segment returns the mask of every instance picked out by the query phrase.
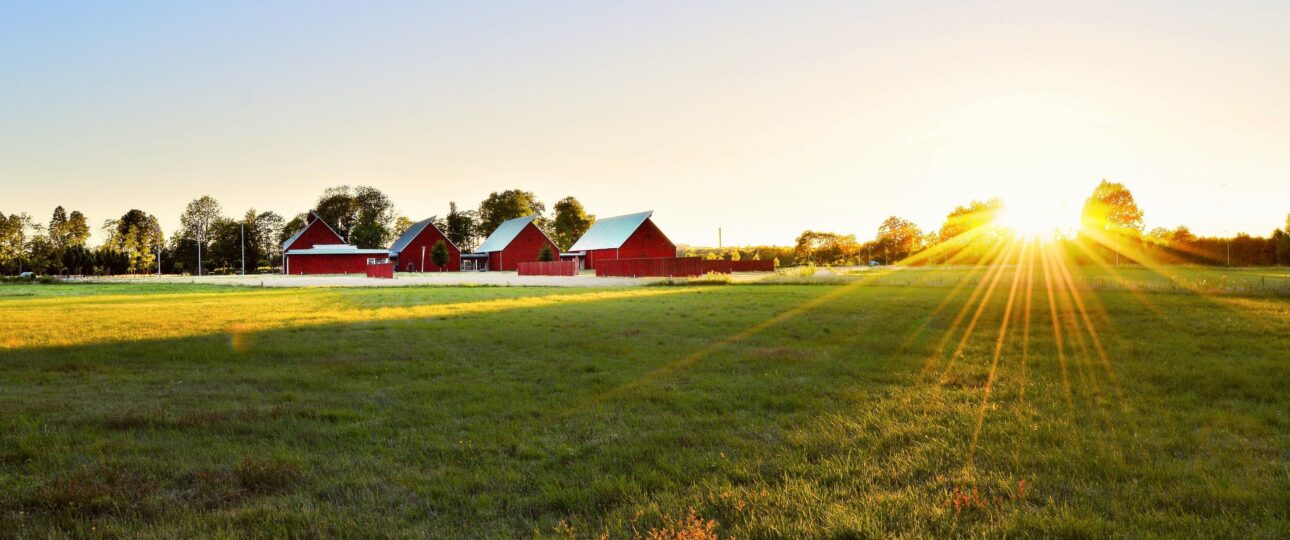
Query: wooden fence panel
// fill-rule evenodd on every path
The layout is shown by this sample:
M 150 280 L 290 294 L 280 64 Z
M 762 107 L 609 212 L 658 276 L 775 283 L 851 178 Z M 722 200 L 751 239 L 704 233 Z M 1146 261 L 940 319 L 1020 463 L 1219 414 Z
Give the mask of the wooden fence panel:
M 548 262 L 521 262 L 517 264 L 517 269 L 518 275 L 525 276 L 575 276 L 578 272 L 578 264 L 574 261 L 552 261 Z
M 697 257 L 674 257 L 666 258 L 619 259 L 598 261 L 596 265 L 596 276 L 631 277 L 690 277 L 703 275 L 705 272 L 702 259 Z
M 383 263 L 379 264 L 368 264 L 366 267 L 366 271 L 367 277 L 374 278 L 393 279 L 394 275 L 394 267 L 393 263 Z

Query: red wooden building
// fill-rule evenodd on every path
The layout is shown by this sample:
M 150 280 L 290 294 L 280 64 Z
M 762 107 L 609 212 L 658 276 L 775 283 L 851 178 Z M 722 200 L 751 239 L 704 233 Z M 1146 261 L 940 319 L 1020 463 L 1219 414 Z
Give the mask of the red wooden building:
M 394 262 L 396 271 L 415 272 L 459 271 L 461 266 L 461 250 L 433 224 L 434 216 L 413 225 L 393 243 L 389 251 L 389 257 Z M 442 267 L 435 265 L 432 255 L 434 244 L 443 241 L 449 254 L 447 263 Z
M 362 249 L 346 244 L 342 238 L 311 210 L 308 216 L 308 222 L 305 227 L 283 243 L 283 273 L 291 275 L 314 274 L 366 274 L 368 263 L 375 261 L 385 261 L 389 256 L 388 250 L 380 249 Z
M 644 212 L 597 220 L 588 230 L 567 252 L 561 254 L 562 259 L 579 261 L 581 267 L 587 269 L 596 269 L 596 261 L 617 259 L 666 258 L 676 257 L 676 247 L 651 220 L 652 211 Z
M 499 225 L 479 247 L 475 253 L 463 255 L 462 258 L 466 265 L 476 270 L 509 271 L 516 270 L 520 262 L 535 262 L 539 260 L 539 254 L 543 246 L 549 247 L 553 255 L 560 253 L 557 247 L 535 224 L 536 216 L 531 215 L 506 221 Z

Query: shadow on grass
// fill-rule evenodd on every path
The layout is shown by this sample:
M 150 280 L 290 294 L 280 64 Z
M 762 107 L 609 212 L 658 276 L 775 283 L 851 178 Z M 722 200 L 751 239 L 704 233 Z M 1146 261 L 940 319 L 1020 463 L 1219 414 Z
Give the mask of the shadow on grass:
M 1105 431 L 1122 420 L 1092 377 L 1075 386 L 1075 406 L 1062 399 L 1052 335 L 1034 334 L 1026 377 L 1016 370 L 1016 344 L 1010 341 L 992 405 L 1008 414 L 992 414 L 984 429 L 971 486 L 961 476 L 995 336 L 984 330 L 966 346 L 955 375 L 935 397 L 919 373 L 963 299 L 928 320 L 944 290 L 858 288 L 798 310 L 834 288 L 731 286 L 688 290 L 675 294 L 531 306 L 452 317 L 395 318 L 151 341 L 0 351 L 0 430 L 0 516 L 28 534 L 147 531 L 161 536 L 230 533 L 362 535 L 375 531 L 442 536 L 518 536 L 554 530 L 560 522 L 586 535 L 605 530 L 619 536 L 667 525 L 692 510 L 738 536 L 832 536 L 971 531 L 1055 533 L 1094 519 L 1083 532 L 1113 531 L 1093 518 L 1119 506 L 1142 509 L 1144 518 L 1122 517 L 1124 526 L 1166 531 L 1176 522 L 1154 521 L 1144 507 L 1175 498 L 1149 490 L 1202 477 L 1182 464 L 1199 461 L 1258 491 L 1258 476 L 1276 469 L 1266 455 L 1242 446 L 1217 448 L 1254 461 L 1241 467 L 1186 447 L 1193 439 L 1164 430 L 1207 425 L 1214 413 L 1237 411 L 1239 435 L 1260 444 L 1285 444 L 1264 409 L 1285 404 L 1273 382 L 1226 406 L 1191 402 L 1173 386 L 1203 376 L 1242 385 L 1231 371 L 1215 371 L 1212 359 L 1173 375 L 1154 365 L 1171 350 L 1159 328 L 1121 329 L 1164 341 L 1149 345 L 1107 337 L 1139 421 L 1167 422 L 1148 434 Z M 1199 483 L 1192 493 L 1211 504 L 1173 507 L 1180 516 L 1208 517 L 1224 512 L 1270 527 L 1269 509 L 1285 495 L 1258 502 Z M 1128 297 L 1107 295 L 1105 309 L 1142 317 Z M 985 330 L 999 324 L 1003 298 L 994 299 L 979 323 Z M 1265 362 L 1275 354 L 1258 347 L 1244 352 Z M 1167 301 L 1180 310 L 1194 301 L 1179 296 Z M 1123 488 L 1141 498 L 1127 499 L 1110 493 Z M 1199 396 L 1220 396 L 1222 383 Z

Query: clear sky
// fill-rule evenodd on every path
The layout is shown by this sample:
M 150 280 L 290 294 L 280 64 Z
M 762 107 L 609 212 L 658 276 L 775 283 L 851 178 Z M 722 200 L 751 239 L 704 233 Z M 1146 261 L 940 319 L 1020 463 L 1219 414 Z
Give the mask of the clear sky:
M 1102 177 L 1127 183 L 1146 213 L 1147 226 L 1189 224 L 1197 234 L 1270 233 L 1290 208 L 1290 2 L 968 2 L 452 2 L 3 2 L 0 8 L 0 212 L 27 212 L 44 221 L 55 204 L 85 212 L 95 224 L 136 207 L 157 215 L 169 236 L 186 201 L 210 193 L 233 215 L 252 207 L 291 216 L 308 208 L 325 187 L 347 183 L 377 186 L 391 196 L 401 213 L 417 219 L 445 212 L 450 199 L 471 208 L 491 191 L 516 187 L 532 191 L 549 204 L 572 194 L 600 217 L 651 209 L 661 227 L 678 243 L 713 245 L 722 226 L 727 244 L 788 243 L 806 227 L 871 236 L 881 220 L 894 213 L 934 230 L 954 205 L 998 195 L 1013 204 L 1037 205 L 1073 222 L 1083 199 Z

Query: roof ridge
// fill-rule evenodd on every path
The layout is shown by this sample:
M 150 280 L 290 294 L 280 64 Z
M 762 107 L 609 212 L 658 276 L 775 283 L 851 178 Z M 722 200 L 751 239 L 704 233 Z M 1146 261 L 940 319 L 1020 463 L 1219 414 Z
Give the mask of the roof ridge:
M 631 235 L 635 233 L 643 223 L 652 217 L 653 210 L 620 215 L 597 220 L 567 251 L 571 252 L 600 249 L 612 249 L 621 247 Z

